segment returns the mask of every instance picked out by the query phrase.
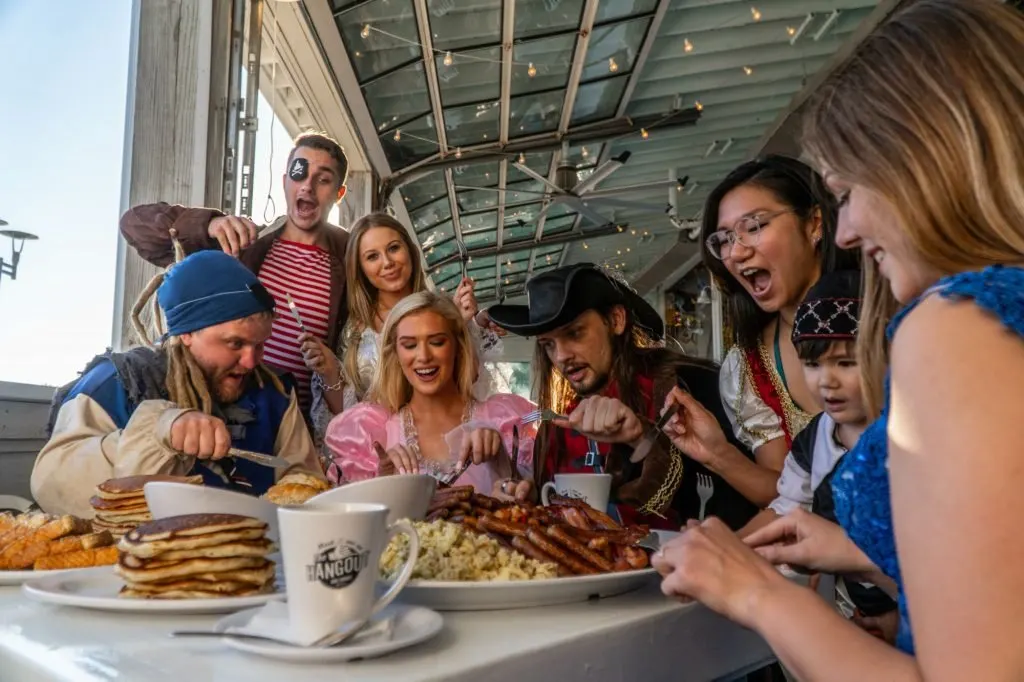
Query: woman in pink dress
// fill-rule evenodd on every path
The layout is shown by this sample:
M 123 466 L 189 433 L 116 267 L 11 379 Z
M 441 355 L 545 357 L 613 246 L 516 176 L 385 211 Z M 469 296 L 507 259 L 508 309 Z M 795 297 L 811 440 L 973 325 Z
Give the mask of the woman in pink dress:
M 496 394 L 481 402 L 472 397 L 478 364 L 472 336 L 457 307 L 449 299 L 428 290 L 409 295 L 394 306 L 381 331 L 381 355 L 366 402 L 346 410 L 330 422 L 325 438 L 334 460 L 327 473 L 332 482 L 353 482 L 383 475 L 425 473 L 441 478 L 459 470 L 464 461 L 472 463 L 453 484 L 473 486 L 477 492 L 521 499 L 533 496 L 532 475 L 534 429 L 519 427 L 519 440 L 515 460 L 519 481 L 508 481 L 512 474 L 513 431 L 521 417 L 535 408 L 529 401 L 511 394 Z

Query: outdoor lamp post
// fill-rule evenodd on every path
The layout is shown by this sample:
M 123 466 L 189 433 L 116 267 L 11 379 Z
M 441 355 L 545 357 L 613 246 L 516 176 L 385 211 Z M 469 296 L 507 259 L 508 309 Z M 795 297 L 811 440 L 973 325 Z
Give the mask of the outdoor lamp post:
M 37 240 L 38 236 L 28 233 L 15 230 L 0 230 L 0 236 L 10 237 L 12 243 L 11 250 L 12 254 L 10 262 L 6 262 L 0 256 L 0 283 L 4 275 L 9 276 L 12 280 L 16 279 L 18 266 L 22 250 L 23 250 L 25 241 L 33 240 Z M 0 227 L 4 227 L 9 224 L 0 218 Z

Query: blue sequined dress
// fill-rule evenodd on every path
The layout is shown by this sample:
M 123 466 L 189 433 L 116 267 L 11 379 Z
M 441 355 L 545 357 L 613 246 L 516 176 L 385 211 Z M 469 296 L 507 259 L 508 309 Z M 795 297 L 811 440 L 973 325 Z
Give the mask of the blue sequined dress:
M 888 473 L 887 428 L 889 409 L 889 381 L 886 377 L 886 402 L 880 417 L 867 428 L 853 450 L 840 462 L 833 480 L 836 516 L 848 535 L 884 573 L 895 580 L 899 589 L 898 599 L 900 618 L 897 647 L 913 655 L 914 646 L 906 599 L 895 544 Z M 906 307 L 894 318 L 887 331 L 890 341 L 901 321 L 922 300 L 933 293 L 949 299 L 970 300 L 990 314 L 995 316 L 1009 329 L 1024 337 L 1024 268 L 993 266 L 980 271 L 966 272 L 943 279 L 922 296 Z

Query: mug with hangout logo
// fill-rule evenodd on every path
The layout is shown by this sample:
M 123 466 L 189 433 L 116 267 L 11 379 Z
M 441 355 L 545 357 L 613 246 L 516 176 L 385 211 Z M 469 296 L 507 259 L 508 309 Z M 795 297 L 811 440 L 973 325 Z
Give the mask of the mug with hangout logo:
M 387 525 L 388 508 L 383 504 L 360 503 L 312 504 L 282 507 L 278 509 L 281 551 L 286 586 L 288 618 L 292 636 L 299 641 L 314 642 L 346 623 L 365 620 L 380 611 L 393 601 L 411 577 L 419 551 L 419 537 L 410 522 L 403 520 Z M 379 563 L 382 552 L 393 537 L 405 533 L 409 539 L 409 554 L 402 570 L 386 592 L 378 599 L 374 588 L 380 576 Z
M 585 473 L 581 474 L 556 474 L 553 482 L 546 482 L 541 489 L 541 500 L 545 506 L 549 504 L 550 496 L 552 490 L 561 496 L 583 500 L 590 506 L 602 512 L 606 512 L 608 506 L 612 476 L 606 473 Z

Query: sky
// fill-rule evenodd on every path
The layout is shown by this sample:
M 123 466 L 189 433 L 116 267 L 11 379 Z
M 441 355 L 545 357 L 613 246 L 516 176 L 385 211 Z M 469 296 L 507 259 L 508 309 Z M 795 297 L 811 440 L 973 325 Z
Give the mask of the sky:
M 0 277 L 0 381 L 61 385 L 73 379 L 93 355 L 103 352 L 111 343 L 122 168 L 132 0 L 50 0 L 0 0 L 0 40 L 5 56 L 0 65 L 3 95 L 0 99 L 0 157 L 5 168 L 0 176 L 0 216 L 11 228 L 36 234 L 40 240 L 26 243 L 15 281 Z M 285 212 L 280 180 L 291 139 L 279 122 L 272 127 L 270 107 L 262 100 L 255 169 L 253 218 L 262 225 L 268 187 L 276 203 L 276 214 Z M 10 261 L 11 239 L 0 237 L 0 258 Z M 274 172 L 267 174 L 272 140 Z

